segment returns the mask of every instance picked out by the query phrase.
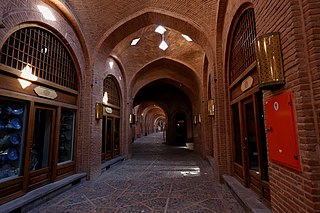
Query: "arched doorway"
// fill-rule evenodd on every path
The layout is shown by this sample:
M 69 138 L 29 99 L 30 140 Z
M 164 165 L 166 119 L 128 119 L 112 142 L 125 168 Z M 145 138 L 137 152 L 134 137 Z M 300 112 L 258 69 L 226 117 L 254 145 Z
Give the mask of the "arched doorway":
M 102 134 L 102 142 L 101 161 L 104 162 L 113 158 L 120 155 L 120 95 L 117 82 L 112 76 L 108 76 L 104 79 L 103 86 L 103 111 Z
M 264 117 L 262 97 L 262 93 L 259 89 L 258 80 L 259 79 L 256 67 L 255 48 L 255 42 L 256 34 L 254 8 L 246 7 L 241 12 L 238 17 L 234 22 L 233 26 L 233 30 L 229 39 L 230 53 L 228 68 L 228 76 L 232 119 L 231 126 L 233 133 L 233 158 L 234 162 L 233 166 L 235 175 L 245 186 L 249 187 L 266 199 L 270 201 L 270 196 L 268 178 L 268 166 L 266 140 L 264 130 Z
M 185 113 L 183 112 L 178 112 L 175 114 L 174 121 L 174 127 L 175 143 L 173 144 L 178 145 L 185 145 L 187 141 L 187 117 Z

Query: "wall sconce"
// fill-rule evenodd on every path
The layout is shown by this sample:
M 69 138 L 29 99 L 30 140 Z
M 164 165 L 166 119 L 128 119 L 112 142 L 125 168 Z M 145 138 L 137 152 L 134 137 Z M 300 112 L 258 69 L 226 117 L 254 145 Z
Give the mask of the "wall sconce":
M 96 103 L 95 110 L 95 118 L 98 120 L 103 118 L 103 104 L 101 103 Z
M 197 117 L 198 116 L 194 115 L 193 120 L 194 125 L 196 125 L 198 121 L 197 122 Z
M 208 102 L 208 115 L 210 116 L 214 116 L 215 114 L 215 109 L 214 100 L 213 99 L 209 99 Z
M 135 115 L 134 114 L 130 114 L 129 117 L 129 124 L 135 124 Z
M 201 124 L 201 114 L 199 112 L 198 117 L 198 123 Z
M 262 89 L 272 89 L 276 88 L 285 84 L 284 78 L 282 58 L 281 51 L 280 37 L 280 33 L 274 32 L 259 36 L 256 39 L 256 48 L 257 66 L 259 74 L 259 82 L 260 80 L 259 87 Z

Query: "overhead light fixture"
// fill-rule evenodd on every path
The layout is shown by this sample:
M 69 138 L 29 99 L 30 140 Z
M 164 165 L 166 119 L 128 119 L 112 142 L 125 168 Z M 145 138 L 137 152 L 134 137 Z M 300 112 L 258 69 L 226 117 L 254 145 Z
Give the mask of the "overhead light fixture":
M 135 38 L 137 39 L 133 39 L 131 43 L 131 46 L 133 46 L 137 45 L 138 41 L 139 43 L 140 38 Z
M 159 34 L 163 35 L 166 30 L 163 26 L 159 25 L 155 30 L 155 32 L 159 33 Z
M 188 35 L 182 34 L 182 35 L 187 41 L 191 42 L 192 40 Z
M 37 6 L 39 10 L 42 14 L 45 19 L 53 21 L 56 21 L 56 19 L 53 15 L 51 11 L 46 7 L 45 6 L 37 5 Z

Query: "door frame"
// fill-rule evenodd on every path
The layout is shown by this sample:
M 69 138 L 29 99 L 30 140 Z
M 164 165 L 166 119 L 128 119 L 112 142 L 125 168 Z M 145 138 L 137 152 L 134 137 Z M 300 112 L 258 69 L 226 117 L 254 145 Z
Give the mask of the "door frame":
M 245 185 L 248 187 L 253 188 L 257 190 L 259 190 L 260 187 L 256 185 L 261 185 L 261 171 L 260 167 L 261 167 L 260 161 L 261 162 L 260 139 L 260 135 L 258 127 L 257 118 L 256 97 L 255 93 L 245 99 L 241 101 L 241 114 L 243 122 L 242 123 L 243 128 L 242 129 L 242 144 L 243 150 L 242 148 L 243 156 L 244 173 Z M 247 118 L 248 118 L 246 112 L 246 105 L 252 103 L 254 120 L 254 127 L 258 158 L 258 172 L 250 169 L 250 159 L 249 152 L 250 152 L 249 148 Z
M 110 116 L 103 116 L 103 123 L 105 123 L 105 126 L 102 125 L 102 131 L 103 131 L 105 135 L 105 140 L 102 136 L 102 143 L 105 144 L 105 148 L 104 152 L 105 153 L 101 152 L 101 161 L 104 162 L 109 160 L 113 158 L 113 136 L 112 134 L 114 126 L 114 118 Z M 110 141 L 111 145 L 110 150 L 107 151 L 107 143 L 108 125 L 108 120 L 111 121 L 111 127 L 110 132 L 111 130 L 110 137 Z
M 177 111 L 174 115 L 174 145 L 185 145 L 187 142 L 188 126 L 187 117 L 187 113 L 183 111 Z M 183 120 L 183 125 L 181 129 L 179 130 L 182 130 L 182 134 L 180 138 L 185 142 L 180 143 L 180 140 L 178 140 L 177 130 L 180 129 L 177 126 L 179 122 L 179 121 Z M 182 116 L 183 118 L 183 119 L 181 118 Z
M 31 102 L 30 118 L 28 124 L 29 126 L 27 135 L 26 152 L 26 157 L 24 167 L 24 174 L 25 178 L 24 189 L 28 191 L 32 190 L 46 184 L 54 181 L 56 176 L 56 172 L 57 162 L 56 163 L 57 155 L 55 147 L 57 139 L 56 136 L 57 126 L 58 120 L 57 122 L 58 107 L 53 106 L 40 103 Z M 30 171 L 30 161 L 31 153 L 33 142 L 35 132 L 34 127 L 36 118 L 35 117 L 37 109 L 43 109 L 52 110 L 52 116 L 51 131 L 49 148 L 48 167 L 40 169 L 36 171 Z M 31 178 L 34 178 L 36 182 L 31 184 Z M 40 177 L 47 173 L 47 178 Z
M 265 130 L 260 128 L 259 112 L 264 109 L 258 108 L 262 106 L 259 105 L 259 95 L 262 95 L 261 91 L 257 90 L 258 91 L 253 91 L 249 94 L 241 99 L 233 102 L 231 106 L 237 103 L 238 107 L 238 113 L 240 124 L 241 149 L 242 161 L 242 166 L 235 162 L 235 155 L 234 132 L 232 132 L 233 136 L 233 141 L 232 145 L 234 154 L 233 155 L 233 171 L 234 173 L 246 187 L 248 187 L 260 194 L 268 200 L 270 200 L 269 187 L 268 181 L 264 180 L 263 177 L 264 173 L 266 172 L 264 167 L 262 146 L 261 135 Z M 250 170 L 250 164 L 248 142 L 246 139 L 247 135 L 247 117 L 245 111 L 245 105 L 252 103 L 253 105 L 253 109 L 255 136 L 258 155 L 258 171 L 254 170 Z M 231 121 L 233 121 L 233 115 Z

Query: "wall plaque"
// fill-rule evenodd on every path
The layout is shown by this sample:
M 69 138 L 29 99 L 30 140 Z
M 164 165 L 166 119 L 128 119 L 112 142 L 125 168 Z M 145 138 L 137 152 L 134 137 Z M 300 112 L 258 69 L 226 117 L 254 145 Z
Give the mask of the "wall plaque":
M 41 97 L 50 98 L 48 99 L 53 99 L 57 98 L 58 95 L 57 94 L 55 91 L 55 90 L 50 89 L 45 87 L 39 86 L 37 86 L 34 90 L 37 95 Z
M 247 90 L 251 87 L 252 87 L 253 83 L 253 78 L 250 76 L 247 77 L 247 78 L 242 81 L 241 87 L 241 91 L 243 92 Z

